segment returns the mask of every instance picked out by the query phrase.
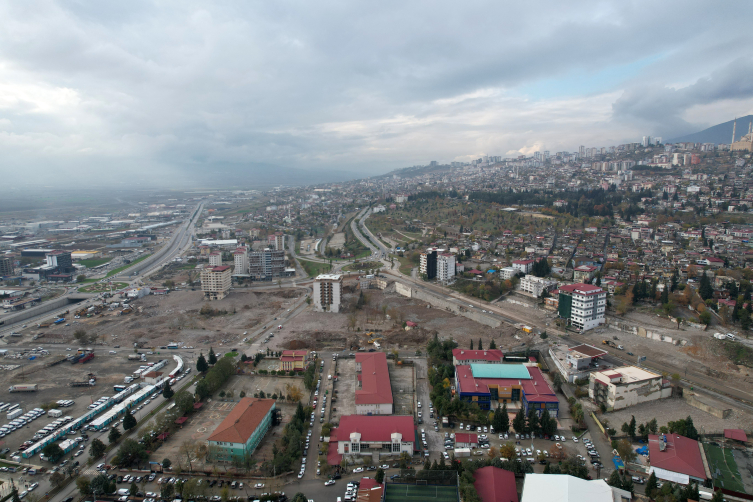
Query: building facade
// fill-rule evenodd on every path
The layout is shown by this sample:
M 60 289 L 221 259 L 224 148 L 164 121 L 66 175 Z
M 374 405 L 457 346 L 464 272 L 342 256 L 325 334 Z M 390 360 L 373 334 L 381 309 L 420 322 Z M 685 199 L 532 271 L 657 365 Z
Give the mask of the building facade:
M 338 313 L 342 296 L 342 285 L 343 279 L 342 275 L 326 274 L 322 274 L 315 278 L 313 286 L 313 301 L 315 310 L 322 312 L 327 311 Z
M 559 302 L 558 309 L 560 317 L 568 320 L 568 324 L 580 331 L 586 331 L 605 323 L 606 291 L 599 287 L 587 284 L 578 283 L 559 287 Z
M 437 279 L 444 282 L 451 280 L 455 276 L 456 272 L 455 270 L 456 260 L 454 255 L 447 253 L 442 253 L 437 255 Z
M 219 251 L 215 251 L 211 253 L 210 253 L 208 258 L 209 260 L 209 265 L 213 267 L 222 266 L 222 253 Z
M 271 280 L 276 277 L 282 277 L 285 273 L 285 255 L 283 250 L 265 249 L 261 251 L 249 253 L 248 257 L 249 265 L 249 270 L 248 272 L 252 279 L 257 280 Z
M 380 456 L 399 456 L 403 451 L 412 456 L 415 450 L 416 431 L 412 416 L 401 415 L 381 416 L 347 415 L 341 417 L 338 427 L 331 430 L 330 445 L 337 444 L 337 454 L 344 456 L 372 456 L 375 452 Z
M 14 269 L 13 265 L 14 261 L 13 258 L 7 257 L 0 257 L 0 277 L 8 277 L 13 275 Z
M 308 357 L 308 350 L 284 350 L 280 358 L 279 370 L 286 371 L 302 371 L 305 369 Z
M 608 411 L 617 410 L 647 402 L 670 397 L 672 391 L 670 383 L 660 375 L 635 366 L 625 366 L 627 367 L 613 368 L 598 372 L 592 372 L 589 377 L 589 398 L 599 405 L 604 404 Z
M 242 247 L 236 249 L 233 254 L 234 262 L 234 268 L 233 275 L 248 275 L 249 264 L 248 259 L 248 251 L 246 247 Z
M 527 275 L 519 282 L 520 291 L 535 297 L 538 298 L 542 296 L 543 292 L 556 287 L 558 282 L 549 280 L 531 275 Z
M 531 271 L 534 264 L 534 259 L 527 259 L 525 260 L 516 260 L 512 262 L 512 266 L 516 271 L 520 273 L 527 274 Z
M 226 418 L 219 425 L 208 439 L 209 460 L 215 462 L 231 462 L 246 459 L 253 453 L 273 423 L 273 415 L 276 407 L 275 400 L 269 399 L 260 399 L 243 397 Z
M 208 267 L 202 270 L 201 275 L 202 290 L 206 300 L 222 300 L 227 294 L 231 285 L 231 276 L 232 272 L 230 266 L 220 266 L 216 267 Z
M 420 257 L 419 270 L 420 274 L 425 275 L 428 280 L 436 279 L 437 273 L 437 251 L 430 251 L 421 252 Z
M 276 233 L 268 236 L 268 244 L 270 248 L 279 251 L 284 251 L 285 241 L 285 235 L 281 232 L 276 232 Z

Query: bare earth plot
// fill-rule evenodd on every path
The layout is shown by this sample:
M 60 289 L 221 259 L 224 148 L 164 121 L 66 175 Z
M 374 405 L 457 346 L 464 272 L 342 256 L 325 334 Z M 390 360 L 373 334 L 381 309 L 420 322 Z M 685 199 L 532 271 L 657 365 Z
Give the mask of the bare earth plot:
M 345 244 L 345 235 L 342 231 L 337 233 L 333 234 L 328 243 L 327 247 L 335 249 L 342 249 Z

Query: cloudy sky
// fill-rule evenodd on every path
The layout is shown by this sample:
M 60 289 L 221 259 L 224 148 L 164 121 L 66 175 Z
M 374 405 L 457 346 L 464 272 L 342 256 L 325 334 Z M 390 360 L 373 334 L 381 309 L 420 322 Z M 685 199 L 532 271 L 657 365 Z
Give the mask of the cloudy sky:
M 27 0 L 0 3 L 0 165 L 13 182 L 34 179 L 39 175 L 86 179 L 127 178 L 192 181 L 209 172 L 251 172 L 276 166 L 315 170 L 342 170 L 367 175 L 434 160 L 443 162 L 468 160 L 485 154 L 508 156 L 543 149 L 554 151 L 638 141 L 645 133 L 669 138 L 753 112 L 753 3 L 749 1 L 501 1 L 263 1 Z

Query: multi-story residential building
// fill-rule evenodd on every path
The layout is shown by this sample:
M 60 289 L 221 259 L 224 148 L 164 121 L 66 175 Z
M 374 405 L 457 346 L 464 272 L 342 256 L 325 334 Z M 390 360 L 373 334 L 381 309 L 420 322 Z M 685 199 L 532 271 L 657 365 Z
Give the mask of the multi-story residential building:
M 670 383 L 660 375 L 635 366 L 626 366 L 591 373 L 589 377 L 589 397 L 599 405 L 604 404 L 608 411 L 617 410 L 646 402 L 670 397 L 672 391 Z
M 606 305 L 606 291 L 599 287 L 587 284 L 578 283 L 559 287 L 559 316 L 564 319 L 567 319 L 570 325 L 581 331 L 585 331 L 593 328 L 605 322 L 604 314 Z
M 574 269 L 574 280 L 578 282 L 582 282 L 591 280 L 595 275 L 599 268 L 591 265 L 580 265 Z
M 276 405 L 275 400 L 271 399 L 262 399 L 243 397 L 239 402 L 208 438 L 208 459 L 215 462 L 231 462 L 249 459 L 273 423 L 273 417 Z
M 0 257 L 0 277 L 5 277 L 12 276 L 14 271 L 13 265 L 14 261 L 12 257 Z
M 437 279 L 440 281 L 447 281 L 451 279 L 455 276 L 455 270 L 456 260 L 454 255 L 447 253 L 442 253 L 437 255 Z
M 526 275 L 520 282 L 520 291 L 524 292 L 537 298 L 541 297 L 544 291 L 557 287 L 557 282 L 555 281 L 537 277 L 532 275 Z
M 57 268 L 59 273 L 63 273 L 70 272 L 74 270 L 71 253 L 60 250 L 55 250 L 46 255 L 46 262 L 48 267 Z
M 249 268 L 248 253 L 248 249 L 245 247 L 240 247 L 235 250 L 233 254 L 234 260 L 234 268 L 233 275 L 248 275 Z
M 222 266 L 222 252 L 218 251 L 213 251 L 213 252 L 209 254 L 208 258 L 209 262 L 209 266 L 215 267 L 216 266 Z
M 518 269 L 511 267 L 504 267 L 499 270 L 500 277 L 502 280 L 506 280 L 510 279 L 516 275 L 519 271 Z
M 532 270 L 534 263 L 534 259 L 528 259 L 524 260 L 516 260 L 512 262 L 512 266 L 516 271 L 524 274 L 528 274 Z
M 202 270 L 201 275 L 202 290 L 206 300 L 222 300 L 227 294 L 231 285 L 231 279 L 232 271 L 230 266 L 219 266 L 217 267 L 207 267 Z
M 323 274 L 316 277 L 314 281 L 313 295 L 314 308 L 318 311 L 328 311 L 338 313 L 342 296 L 342 285 L 343 279 L 342 275 L 328 274 Z
M 268 236 L 268 243 L 269 247 L 277 251 L 284 250 L 285 237 L 282 232 L 276 232 L 276 233 Z
M 550 355 L 556 367 L 566 381 L 572 383 L 577 379 L 588 378 L 590 372 L 597 368 L 597 362 L 601 357 L 605 356 L 607 352 L 596 347 L 587 344 L 583 344 L 570 348 L 563 344 L 555 344 L 549 348 Z
M 419 270 L 420 274 L 425 275 L 428 280 L 434 279 L 437 275 L 437 250 L 430 251 L 428 250 L 421 253 L 420 258 Z
M 389 415 L 393 413 L 393 399 L 386 357 L 386 352 L 372 352 L 370 353 L 356 353 L 356 361 L 357 383 L 355 393 L 356 415 Z
M 284 275 L 285 271 L 285 254 L 284 250 L 273 250 L 268 248 L 261 251 L 249 253 L 248 257 L 249 265 L 249 275 L 255 280 L 271 280 L 275 277 L 280 277 Z

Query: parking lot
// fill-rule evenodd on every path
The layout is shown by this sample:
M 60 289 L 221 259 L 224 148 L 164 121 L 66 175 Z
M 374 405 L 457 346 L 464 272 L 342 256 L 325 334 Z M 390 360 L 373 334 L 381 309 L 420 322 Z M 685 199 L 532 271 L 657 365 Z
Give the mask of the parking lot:
M 339 423 L 340 417 L 342 416 L 355 414 L 355 395 L 356 383 L 355 358 L 338 358 L 336 364 L 338 379 L 334 387 L 337 392 L 337 400 L 332 403 L 333 410 L 330 417 L 330 423 Z M 327 379 L 328 374 L 326 372 L 321 374 L 323 381 Z

